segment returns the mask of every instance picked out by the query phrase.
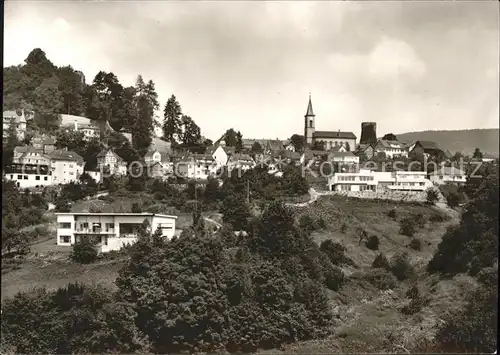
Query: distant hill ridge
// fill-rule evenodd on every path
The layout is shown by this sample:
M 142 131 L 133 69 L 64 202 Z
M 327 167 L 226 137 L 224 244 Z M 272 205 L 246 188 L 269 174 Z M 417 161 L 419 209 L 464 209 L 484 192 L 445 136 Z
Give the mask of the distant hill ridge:
M 421 140 L 433 141 L 437 143 L 441 149 L 445 150 L 447 149 L 453 153 L 458 151 L 467 154 L 472 154 L 476 147 L 480 149 L 482 153 L 498 156 L 499 154 L 499 128 L 493 128 L 489 129 L 452 130 L 443 130 L 411 132 L 395 134 L 399 141 L 410 143 L 414 141 Z

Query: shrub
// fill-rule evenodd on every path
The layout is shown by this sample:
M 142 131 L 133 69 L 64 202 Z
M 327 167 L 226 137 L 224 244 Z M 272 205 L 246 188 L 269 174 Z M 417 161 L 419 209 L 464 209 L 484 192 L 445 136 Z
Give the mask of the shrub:
M 406 315 L 413 315 L 417 313 L 422 309 L 426 302 L 426 300 L 425 300 L 419 296 L 416 297 L 411 299 L 411 301 L 401 309 L 401 312 Z
M 371 235 L 368 239 L 365 244 L 368 249 L 373 250 L 378 250 L 379 244 L 379 238 L 375 235 Z
M 299 228 L 300 228 L 307 234 L 309 234 L 316 229 L 316 227 L 313 219 L 308 215 L 302 215 L 299 220 Z
M 341 269 L 335 266 L 331 266 L 333 267 L 328 269 L 325 272 L 325 286 L 329 288 L 330 290 L 337 291 L 339 290 L 344 280 L 344 274 Z
M 138 204 L 140 203 L 133 203 L 131 208 L 131 212 L 134 213 L 142 213 L 142 209 L 140 205 Z
M 97 258 L 98 254 L 96 247 L 95 242 L 92 238 L 88 237 L 83 237 L 81 241 L 74 244 L 70 257 L 75 262 L 83 264 L 89 264 L 95 262 Z
M 317 223 L 319 228 L 324 229 L 327 227 L 326 221 L 325 221 L 323 217 L 321 217 L 319 218 Z
M 324 240 L 320 246 L 320 250 L 327 255 L 333 265 L 341 265 L 345 264 L 346 265 L 355 266 L 353 261 L 345 255 L 345 247 L 342 245 L 331 240 Z
M 404 217 L 400 222 L 400 233 L 407 236 L 412 237 L 416 232 L 416 226 L 415 228 L 416 221 L 411 217 Z
M 406 298 L 407 297 L 411 299 L 412 299 L 420 297 L 420 293 L 418 288 L 417 285 L 413 285 L 410 289 L 409 288 L 406 294 Z
M 424 215 L 422 213 L 418 213 L 413 216 L 415 223 L 419 228 L 423 228 L 425 225 L 426 221 Z
M 384 255 L 380 253 L 377 256 L 374 260 L 372 264 L 372 267 L 375 268 L 381 268 L 386 270 L 390 270 L 390 264 L 388 260 Z
M 434 205 L 439 199 L 439 195 L 438 191 L 434 188 L 428 188 L 426 192 L 426 202 L 431 205 Z
M 445 217 L 442 214 L 438 213 L 434 213 L 429 217 L 429 221 L 432 222 L 436 223 L 440 223 L 445 221 Z
M 394 276 L 400 281 L 402 281 L 412 276 L 414 271 L 412 266 L 409 262 L 407 253 L 402 253 L 404 254 L 399 254 L 394 257 L 390 264 L 390 269 Z
M 375 269 L 368 272 L 362 276 L 363 280 L 368 282 L 376 287 L 380 290 L 384 290 L 393 289 L 397 287 L 397 279 L 391 273 L 386 270 L 380 269 Z
M 344 234 L 346 233 L 347 229 L 347 225 L 344 223 L 343 222 L 340 228 L 340 232 Z
M 391 208 L 393 209 L 389 210 L 388 214 L 388 218 L 389 216 L 390 218 L 395 219 L 397 214 L 396 215 L 396 210 L 395 208 Z
M 420 239 L 418 238 L 413 238 L 408 246 L 412 249 L 416 251 L 421 251 L 422 243 Z

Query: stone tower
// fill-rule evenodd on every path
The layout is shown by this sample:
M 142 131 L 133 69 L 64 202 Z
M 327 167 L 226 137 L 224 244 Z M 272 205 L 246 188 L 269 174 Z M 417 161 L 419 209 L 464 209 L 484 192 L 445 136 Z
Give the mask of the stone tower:
M 305 144 L 311 146 L 313 142 L 313 134 L 315 130 L 315 116 L 313 111 L 311 99 L 311 95 L 309 95 L 309 100 L 307 110 L 304 121 L 304 136 Z
M 377 143 L 376 128 L 376 122 L 362 122 L 361 127 L 361 133 L 360 144 L 368 144 L 373 145 Z

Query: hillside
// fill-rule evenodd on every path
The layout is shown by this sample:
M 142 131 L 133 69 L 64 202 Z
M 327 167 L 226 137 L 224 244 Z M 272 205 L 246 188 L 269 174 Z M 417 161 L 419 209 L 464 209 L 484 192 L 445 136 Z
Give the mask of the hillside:
M 406 142 L 412 142 L 418 140 L 425 140 L 437 142 L 443 150 L 449 149 L 452 153 L 459 151 L 468 154 L 472 154 L 475 148 L 479 148 L 481 152 L 498 156 L 499 152 L 499 128 L 493 128 L 491 129 L 452 130 L 446 131 L 425 131 L 396 134 L 399 141 Z

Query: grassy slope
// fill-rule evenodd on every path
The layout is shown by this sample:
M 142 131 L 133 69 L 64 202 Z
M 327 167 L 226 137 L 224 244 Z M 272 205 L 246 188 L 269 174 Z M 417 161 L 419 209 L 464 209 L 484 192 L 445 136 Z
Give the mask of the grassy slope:
M 499 155 L 499 128 L 494 129 L 483 129 L 461 130 L 439 131 L 430 131 L 412 132 L 397 134 L 396 135 L 400 141 L 405 141 L 410 142 L 418 140 L 427 140 L 437 142 L 442 149 L 448 149 L 453 153 L 460 151 L 468 154 L 472 154 L 475 148 L 479 148 L 483 153 L 487 153 L 495 155 Z
M 474 281 L 466 276 L 459 276 L 452 280 L 441 280 L 424 272 L 424 267 L 433 254 L 448 224 L 457 222 L 453 220 L 441 223 L 428 224 L 416 234 L 424 241 L 422 251 L 416 252 L 407 247 L 410 238 L 399 234 L 399 224 L 386 215 L 392 207 L 397 207 L 397 219 L 409 213 L 421 213 L 427 217 L 434 213 L 442 213 L 434 208 L 390 202 L 363 201 L 334 196 L 322 198 L 308 207 L 297 209 L 297 217 L 306 212 L 318 219 L 320 215 L 327 221 L 327 229 L 313 233 L 313 238 L 319 242 L 329 238 L 339 241 L 346 247 L 348 256 L 356 262 L 359 268 L 345 268 L 347 279 L 340 292 L 330 292 L 331 300 L 337 316 L 338 324 L 334 335 L 327 339 L 296 343 L 282 349 L 262 352 L 271 354 L 286 353 L 366 352 L 399 351 L 390 345 L 396 343 L 410 348 L 412 341 L 431 336 L 436 326 L 445 314 L 462 306 L 466 295 L 475 287 Z M 105 261 L 91 265 L 75 265 L 67 259 L 69 249 L 58 249 L 53 238 L 37 242 L 32 248 L 32 255 L 19 270 L 14 270 L 2 276 L 2 300 L 20 290 L 26 290 L 34 286 L 45 286 L 52 289 L 62 286 L 71 281 L 102 284 L 112 287 L 124 260 Z M 415 278 L 401 283 L 393 290 L 381 291 L 363 279 L 363 274 L 372 270 L 370 266 L 377 253 L 358 243 L 355 231 L 358 226 L 364 228 L 370 234 L 377 234 L 380 239 L 380 251 L 389 256 L 407 250 L 418 272 Z M 422 293 L 430 299 L 430 304 L 414 316 L 406 316 L 397 310 L 407 302 L 405 294 L 410 285 L 417 283 Z M 346 233 L 340 233 L 341 224 L 345 222 L 348 226 Z M 81 202 L 76 208 L 82 208 L 86 202 Z
M 397 345 L 409 348 L 422 339 L 431 339 L 436 327 L 447 313 L 460 308 L 465 304 L 465 297 L 476 285 L 473 279 L 467 276 L 461 275 L 451 280 L 440 280 L 437 276 L 425 274 L 425 266 L 434 253 L 448 224 L 456 223 L 456 219 L 440 223 L 428 223 L 424 228 L 419 230 L 416 236 L 424 242 L 422 250 L 418 252 L 407 247 L 410 238 L 399 234 L 399 223 L 388 217 L 387 212 L 396 206 L 398 219 L 410 213 L 421 213 L 427 217 L 434 213 L 444 213 L 436 208 L 388 202 L 362 201 L 333 196 L 321 199 L 309 207 L 297 211 L 298 215 L 306 213 L 318 218 L 322 216 L 329 224 L 326 230 L 314 232 L 313 236 L 318 242 L 328 239 L 332 239 L 343 244 L 346 248 L 346 255 L 356 262 L 359 268 L 343 268 L 347 277 L 346 282 L 340 291 L 330 293 L 332 303 L 338 320 L 334 335 L 327 339 L 302 342 L 289 345 L 280 350 L 264 351 L 260 354 L 282 354 L 286 353 L 303 354 L 317 353 L 380 352 L 388 351 L 403 352 Z M 395 289 L 384 291 L 379 290 L 363 278 L 363 274 L 372 272 L 371 263 L 380 251 L 389 257 L 398 252 L 409 252 L 411 262 L 415 267 L 417 272 L 414 278 L 399 283 Z M 416 315 L 406 316 L 398 310 L 409 302 L 405 295 L 409 287 L 414 284 L 418 285 L 420 292 L 431 301 Z M 359 226 L 371 234 L 378 234 L 380 241 L 379 251 L 371 251 L 359 243 L 354 229 Z M 341 223 L 346 223 L 349 227 L 345 233 L 340 232 Z

